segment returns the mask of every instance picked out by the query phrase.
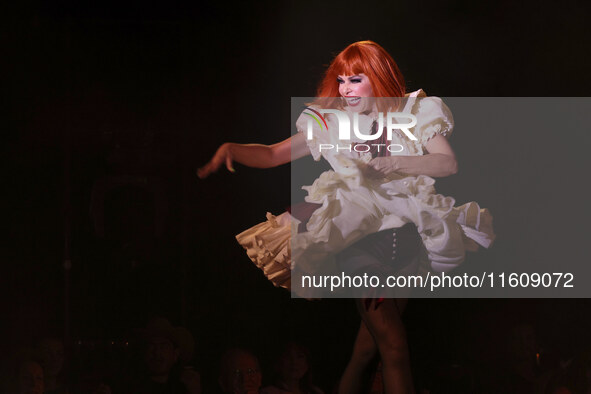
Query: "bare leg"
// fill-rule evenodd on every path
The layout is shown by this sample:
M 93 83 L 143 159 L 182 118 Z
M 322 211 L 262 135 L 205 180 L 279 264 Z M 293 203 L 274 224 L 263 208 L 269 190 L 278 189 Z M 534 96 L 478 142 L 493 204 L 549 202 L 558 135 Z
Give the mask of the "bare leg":
M 361 393 L 363 388 L 369 385 L 369 380 L 368 367 L 378 354 L 378 349 L 376 344 L 364 321 L 362 320 L 355 342 L 351 358 L 347 366 L 339 383 L 338 394 L 356 394 Z
M 344 372 L 339 385 L 338 394 L 355 394 L 362 393 L 364 389 L 368 387 L 370 383 L 368 379 L 370 376 L 368 368 L 378 354 L 378 348 L 374 338 L 367 327 L 366 323 L 362 319 L 354 346 L 351 358 Z M 407 299 L 396 299 L 397 313 L 401 314 L 407 303 Z
M 386 299 L 375 309 L 375 299 L 366 311 L 364 299 L 357 299 L 356 303 L 362 319 L 374 339 L 381 358 L 383 367 L 382 372 L 385 391 L 388 394 L 407 394 L 414 393 L 406 334 L 401 318 L 401 311 L 395 299 Z M 398 300 L 401 307 L 406 304 L 406 300 Z

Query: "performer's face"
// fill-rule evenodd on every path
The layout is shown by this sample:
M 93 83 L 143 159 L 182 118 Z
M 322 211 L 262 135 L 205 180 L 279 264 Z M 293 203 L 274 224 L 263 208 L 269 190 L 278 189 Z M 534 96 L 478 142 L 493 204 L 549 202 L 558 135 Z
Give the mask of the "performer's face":
M 342 97 L 344 97 L 349 108 L 356 111 L 367 105 L 362 98 L 373 97 L 373 93 L 370 81 L 368 77 L 362 73 L 361 74 L 351 75 L 339 75 L 337 79 L 339 86 L 339 92 Z

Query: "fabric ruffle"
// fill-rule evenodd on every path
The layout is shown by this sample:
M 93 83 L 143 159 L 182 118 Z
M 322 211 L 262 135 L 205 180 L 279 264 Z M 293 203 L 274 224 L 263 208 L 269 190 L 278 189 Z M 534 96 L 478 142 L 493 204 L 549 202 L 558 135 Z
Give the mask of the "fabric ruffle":
M 414 146 L 414 150 L 422 155 L 424 152 L 423 148 L 428 141 L 439 134 L 447 138 L 450 137 L 454 127 L 454 121 L 452 113 L 445 103 L 438 97 L 427 97 L 418 99 L 413 105 L 412 112 L 416 114 L 417 118 L 417 124 L 412 131 L 418 140 L 413 141 Z
M 434 180 L 427 176 L 422 176 L 383 180 L 365 179 L 360 170 L 351 170 L 348 175 L 326 170 L 311 186 L 305 187 L 308 192 L 307 202 L 321 204 L 308 221 L 306 232 L 298 233 L 297 229 L 298 221 L 286 212 L 277 217 L 267 214 L 268 220 L 240 234 L 237 238 L 252 260 L 276 286 L 290 288 L 290 274 L 303 275 L 319 275 L 331 272 L 334 268 L 334 255 L 371 233 L 387 229 L 398 228 L 411 221 L 416 225 L 425 247 L 427 259 L 420 264 L 419 272 L 448 272 L 463 262 L 466 251 L 476 251 L 479 245 L 488 248 L 496 238 L 492 229 L 492 217 L 487 209 L 480 209 L 477 203 L 471 202 L 455 208 L 455 199 L 435 193 Z
M 355 174 L 345 175 L 331 171 L 326 171 L 311 186 L 307 187 L 308 195 L 305 201 L 323 205 L 314 212 L 307 225 L 307 232 L 294 235 L 292 241 L 292 262 L 303 271 L 313 273 L 322 266 L 321 262 L 331 255 L 339 252 L 358 240 L 374 232 L 400 227 L 405 224 L 411 222 L 415 224 L 422 239 L 431 265 L 425 269 L 437 272 L 448 271 L 458 266 L 465 259 L 465 250 L 476 250 L 478 245 L 489 248 L 495 237 L 492 227 L 492 217 L 487 210 L 481 209 L 474 201 L 455 208 L 455 199 L 435 193 L 434 179 L 427 176 L 420 176 L 383 180 L 365 179 L 360 171 Z
M 246 249 L 248 256 L 274 285 L 290 289 L 291 267 L 291 247 L 290 242 L 292 230 L 291 225 L 297 225 L 298 221 L 287 212 L 277 216 L 267 213 L 267 221 L 261 223 L 244 231 L 236 236 L 237 241 Z

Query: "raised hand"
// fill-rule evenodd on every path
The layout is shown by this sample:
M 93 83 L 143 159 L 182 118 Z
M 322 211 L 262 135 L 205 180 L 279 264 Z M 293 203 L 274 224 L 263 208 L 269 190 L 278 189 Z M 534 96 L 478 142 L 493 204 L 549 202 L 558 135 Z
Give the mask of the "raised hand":
M 203 179 L 210 175 L 211 173 L 215 172 L 225 163 L 227 169 L 231 172 L 235 172 L 235 171 L 232 165 L 233 161 L 231 150 L 230 148 L 231 144 L 229 143 L 225 143 L 220 146 L 210 161 L 206 164 L 198 169 L 197 170 L 197 174 L 199 178 Z

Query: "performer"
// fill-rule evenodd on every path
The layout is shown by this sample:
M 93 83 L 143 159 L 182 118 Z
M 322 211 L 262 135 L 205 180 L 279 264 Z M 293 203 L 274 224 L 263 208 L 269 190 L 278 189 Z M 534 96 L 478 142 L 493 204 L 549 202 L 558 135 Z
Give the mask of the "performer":
M 350 274 L 368 273 L 383 278 L 393 274 L 451 270 L 462 262 L 466 251 L 490 246 L 494 238 L 491 215 L 473 202 L 456 208 L 454 198 L 435 194 L 433 177 L 444 177 L 457 173 L 457 163 L 454 152 L 447 140 L 453 129 L 453 116 L 441 99 L 428 96 L 421 90 L 407 94 L 403 77 L 392 57 L 379 45 L 371 41 L 352 43 L 334 58 L 318 88 L 317 100 L 304 111 L 296 123 L 298 133 L 287 140 L 271 145 L 224 143 L 207 164 L 198 170 L 198 176 L 203 179 L 224 165 L 233 172 L 233 161 L 250 167 L 267 168 L 278 166 L 311 154 L 315 160 L 326 159 L 333 169 L 322 174 L 307 190 L 306 203 L 278 216 L 267 214 L 268 220 L 238 235 L 237 239 L 246 249 L 249 256 L 275 285 L 290 288 L 303 297 L 318 297 L 299 285 L 303 275 L 343 272 Z M 375 289 L 366 288 L 355 300 L 362 320 L 351 359 L 339 384 L 339 394 L 361 392 L 363 373 L 378 353 L 381 359 L 384 385 L 386 393 L 412 393 L 413 389 L 406 336 L 400 316 L 407 301 L 401 298 L 386 298 Z M 412 114 L 417 122 L 406 130 L 402 127 L 388 135 L 385 131 L 387 112 Z M 341 111 L 352 119 L 357 132 L 343 138 L 339 116 L 334 110 Z

